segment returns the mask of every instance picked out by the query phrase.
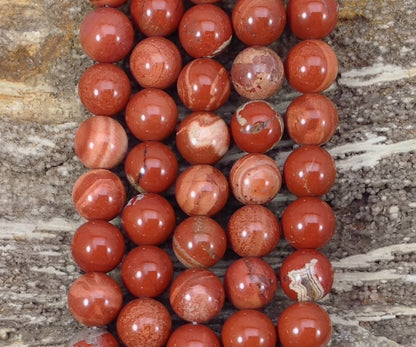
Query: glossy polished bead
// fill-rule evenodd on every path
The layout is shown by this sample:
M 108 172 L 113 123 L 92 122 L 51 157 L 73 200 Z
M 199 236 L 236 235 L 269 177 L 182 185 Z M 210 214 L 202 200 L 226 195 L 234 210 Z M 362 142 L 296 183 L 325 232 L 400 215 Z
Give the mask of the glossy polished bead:
M 179 261 L 188 268 L 203 267 L 210 267 L 216 264 L 224 256 L 227 246 L 227 237 L 221 226 L 214 220 L 206 216 L 194 216 L 186 219 L 177 226 L 173 235 L 172 244 L 174 252 Z
M 120 6 L 127 2 L 127 0 L 89 0 L 92 5 L 99 7 L 105 6 L 116 7 Z
M 315 197 L 302 197 L 291 203 L 285 210 L 282 217 L 282 227 L 286 240 L 294 247 L 298 249 L 314 249 L 322 247 L 329 242 L 333 235 L 335 230 L 336 222 L 334 213 L 330 206 L 324 201 Z
M 250 153 L 263 153 L 272 149 L 280 141 L 283 134 L 284 126 L 283 118 L 269 103 L 259 100 L 257 101 L 249 101 L 238 108 L 231 119 L 231 130 L 233 139 L 239 148 L 244 151 Z
M 316 301 L 321 299 L 331 290 L 333 282 L 333 270 L 330 262 L 327 257 L 315 250 L 309 249 L 301 249 L 293 253 L 286 258 L 283 263 L 280 270 L 280 280 L 281 286 L 286 295 L 293 300 L 302 301 Z
M 111 118 L 102 116 L 94 116 L 84 121 L 79 127 L 76 133 L 74 143 L 74 149 L 77 156 L 84 165 L 89 168 L 99 168 L 108 169 L 113 168 L 122 162 L 127 152 L 128 140 L 127 135 L 123 127 L 115 120 Z
M 321 39 L 330 34 L 334 29 L 338 20 L 338 4 L 337 0 L 289 0 L 287 7 L 287 15 L 290 28 L 294 35 L 301 39 Z
M 81 269 L 86 272 L 108 272 L 114 269 L 120 263 L 125 251 L 125 245 L 124 238 L 120 231 L 113 225 L 105 221 L 96 220 L 87 222 L 77 229 L 72 239 L 71 246 L 71 250 L 74 260 Z
M 178 78 L 177 87 L 179 97 L 185 106 L 193 111 L 214 111 L 223 105 L 228 99 L 230 92 L 230 82 L 227 70 L 221 64 L 214 60 L 205 58 L 200 58 L 192 61 L 183 68 Z
M 106 330 L 102 328 L 92 327 L 94 328 L 85 328 L 77 332 L 71 339 L 68 343 L 67 347 L 119 347 L 119 344 L 113 335 Z
M 213 166 L 207 165 L 196 165 L 190 167 L 180 174 L 176 182 L 175 193 L 176 200 L 181 209 L 190 216 L 201 215 L 212 216 L 219 212 L 225 205 L 227 201 L 229 193 L 229 189 L 227 180 L 221 172 Z
M 139 42 L 134 48 L 130 57 L 130 68 L 134 77 L 143 88 L 158 88 L 163 89 L 168 87 L 175 83 L 182 68 L 182 59 L 178 48 L 169 40 L 163 37 L 156 36 L 147 38 Z
M 318 40 L 306 40 L 300 42 L 291 49 L 286 57 L 285 66 L 286 77 L 290 85 L 296 90 L 302 93 L 318 93 L 327 89 L 334 81 L 338 72 L 338 61 L 335 53 L 331 47 L 325 42 Z
M 260 205 L 248 205 L 240 208 L 233 213 L 230 218 L 228 224 L 228 236 L 231 247 L 239 256 L 244 257 L 254 256 L 255 257 L 263 257 L 272 251 L 277 245 L 280 239 L 280 229 L 278 221 L 274 214 L 268 209 Z
M 133 46 L 134 34 L 134 30 L 130 21 L 126 15 L 120 11 L 116 9 L 108 7 L 102 7 L 94 10 L 87 15 L 81 25 L 80 30 L 80 40 L 83 49 L 89 57 L 96 61 L 106 63 L 113 63 L 119 61 L 127 56 Z
M 260 258 L 254 257 L 245 257 L 233 262 L 227 269 L 224 278 L 224 286 L 227 297 L 236 308 L 241 309 L 257 309 L 265 306 L 270 303 L 274 296 L 277 286 L 277 279 L 272 267 Z
M 146 193 L 137 195 L 130 200 L 125 207 L 122 213 L 122 222 L 124 231 L 131 241 L 138 245 L 157 245 L 165 242 L 173 231 L 175 226 L 176 218 L 174 209 L 166 199 L 159 195 L 151 193 Z
M 223 286 L 219 278 L 209 270 L 199 268 L 197 269 L 189 269 L 183 272 L 174 280 L 170 289 L 169 299 L 172 307 L 176 314 L 181 318 L 187 321 L 201 323 L 206 322 L 214 318 L 222 309 L 225 299 L 225 295 Z
M 156 297 L 163 293 L 170 283 L 173 275 L 173 265 L 171 260 L 167 253 L 160 248 L 155 246 L 140 246 L 135 248 L 127 254 L 123 261 L 121 268 L 121 275 L 123 283 L 130 293 L 137 297 Z
M 233 165 L 231 169 L 229 178 L 232 191 L 237 200 L 244 204 L 264 204 L 270 202 L 277 194 L 280 190 L 282 183 L 282 179 L 279 167 L 273 159 L 264 154 L 252 153 L 244 156 L 237 160 Z
M 288 157 L 284 165 L 284 173 L 285 183 L 290 192 L 299 197 L 304 196 L 320 196 L 328 192 L 334 183 L 336 175 L 336 169 L 334 160 L 328 152 L 318 146 L 303 146 L 293 151 Z
M 219 54 L 225 50 L 231 42 L 232 34 L 232 27 L 231 22 L 227 14 L 220 8 L 211 4 L 201 4 L 193 6 L 185 12 L 180 23 L 178 31 L 180 41 L 182 46 L 187 53 L 194 58 L 209 57 L 213 57 Z
M 315 303 L 307 302 L 302 303 L 294 303 L 283 311 L 278 320 L 278 324 L 277 324 L 279 339 L 283 347 L 296 347 L 300 346 L 317 347 L 325 347 L 329 343 L 332 332 L 332 325 L 329 317 L 325 310 Z
M 115 319 L 121 308 L 123 299 L 121 290 L 118 284 L 109 276 L 103 273 L 97 272 L 90 272 L 83 275 L 73 283 L 68 292 L 68 308 L 76 320 L 85 325 L 90 326 L 100 326 L 107 325 Z
M 90 112 L 96 115 L 109 116 L 115 115 L 124 109 L 130 97 L 131 89 L 129 78 L 123 70 L 112 64 L 106 64 L 102 63 L 91 66 L 84 72 L 79 81 L 78 88 L 78 92 L 80 100 L 86 109 Z
M 267 99 L 276 93 L 282 86 L 284 79 L 284 66 L 279 56 L 270 48 L 262 46 L 253 46 L 245 49 L 238 54 L 234 60 L 231 69 L 231 79 L 235 89 L 240 95 L 249 99 Z
M 277 40 L 282 34 L 286 24 L 286 10 L 281 0 L 238 0 L 233 8 L 232 19 L 233 27 L 238 38 L 244 43 L 249 46 L 256 45 L 261 45 L 266 46 Z
M 329 98 L 320 94 L 303 94 L 291 102 L 286 112 L 286 123 L 289 136 L 297 143 L 303 145 L 321 145 L 329 141 L 337 129 L 338 123 L 338 113 L 336 108 Z
M 183 0 L 132 0 L 130 6 L 130 10 L 134 23 L 143 34 L 147 36 L 167 36 L 171 34 L 176 30 L 183 15 L 184 11 Z
M 178 171 L 178 163 L 174 153 L 168 146 L 156 141 L 147 141 L 139 144 L 132 149 L 127 155 L 125 162 L 125 171 L 128 180 L 133 187 L 140 192 L 147 192 L 160 193 L 168 189 L 175 181 Z
M 276 330 L 271 320 L 263 313 L 256 310 L 241 310 L 231 315 L 225 322 L 222 328 L 221 336 L 223 344 L 223 347 L 276 347 L 277 337 Z
M 198 324 L 185 324 L 174 331 L 171 335 L 166 346 L 167 347 L 221 347 L 220 341 L 216 335 L 211 329 L 204 325 Z
M 163 90 L 154 88 L 144 89 L 135 94 L 130 100 L 127 105 L 125 115 L 125 119 L 128 127 L 135 137 L 142 141 L 146 141 L 150 140 L 161 141 L 167 138 L 175 129 L 178 119 L 178 109 L 175 102 L 171 96 Z
M 227 152 L 230 145 L 230 136 L 228 127 L 224 120 L 215 114 L 207 112 L 195 112 L 185 118 L 180 124 L 176 133 L 176 145 L 183 158 L 192 164 L 213 164 L 220 160 Z
M 72 200 L 75 208 L 82 217 L 88 220 L 94 220 L 99 219 L 108 221 L 116 217 L 121 211 L 126 201 L 126 191 L 124 186 L 119 177 L 110 171 L 103 169 L 95 169 L 87 172 L 78 178 L 73 187 L 72 194 Z
M 154 299 L 148 298 L 138 298 L 128 303 L 121 311 L 117 319 L 117 332 L 119 337 L 126 347 L 160 347 L 165 346 L 172 328 L 172 323 L 170 315 L 168 311 L 161 303 Z

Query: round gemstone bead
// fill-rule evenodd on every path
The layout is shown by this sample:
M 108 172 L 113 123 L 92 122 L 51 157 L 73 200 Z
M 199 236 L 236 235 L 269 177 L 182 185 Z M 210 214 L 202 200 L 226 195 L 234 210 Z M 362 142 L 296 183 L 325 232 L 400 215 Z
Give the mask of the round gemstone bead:
M 230 81 L 227 70 L 218 62 L 214 60 L 205 58 L 200 58 L 192 61 L 185 66 L 179 75 L 177 85 L 177 89 L 179 97 L 185 106 L 193 111 L 214 111 L 223 105 L 228 99 L 230 92 Z
M 282 86 L 284 79 L 284 66 L 279 56 L 270 48 L 262 46 L 253 46 L 245 49 L 238 54 L 234 60 L 231 69 L 231 79 L 235 89 L 240 95 L 249 99 L 267 99 L 276 93 Z
M 234 262 L 228 267 L 224 277 L 224 286 L 227 297 L 236 308 L 241 309 L 257 309 L 265 306 L 270 303 L 274 296 L 277 286 L 277 279 L 272 267 L 260 258 L 254 257 L 241 258 Z
M 130 97 L 131 89 L 130 80 L 124 71 L 115 65 L 111 64 L 100 63 L 92 66 L 84 72 L 79 81 L 78 88 L 78 92 L 80 100 L 86 109 L 90 112 L 96 115 L 109 116 L 115 115 L 124 109 Z
M 338 123 L 338 113 L 336 108 L 329 98 L 323 95 L 310 93 L 302 95 L 293 100 L 287 109 L 286 114 L 286 123 L 289 136 L 297 143 L 303 145 L 321 145 L 329 141 L 337 129 Z
M 118 284 L 109 276 L 103 273 L 97 272 L 90 272 L 83 275 L 73 283 L 68 292 L 68 308 L 76 320 L 85 325 L 90 326 L 100 326 L 107 325 L 115 319 L 121 308 L 123 299 L 121 290 Z
M 179 51 L 175 44 L 163 37 L 157 36 L 149 37 L 139 42 L 134 48 L 130 57 L 130 68 L 133 75 L 137 82 L 144 88 L 158 88 L 163 89 L 168 87 L 175 83 L 182 68 L 182 59 Z
M 108 272 L 114 269 L 121 261 L 123 257 L 125 249 L 124 237 L 118 229 L 113 225 L 105 221 L 99 220 L 94 220 L 86 223 L 79 227 L 72 238 L 71 249 L 74 260 L 81 269 L 86 272 Z
M 143 34 L 147 36 L 167 36 L 171 34 L 176 30 L 183 15 L 184 11 L 183 0 L 132 0 L 130 6 L 130 10 L 134 23 Z
M 336 222 L 334 213 L 330 206 L 324 201 L 315 197 L 302 197 L 291 203 L 285 210 L 282 217 L 282 227 L 285 238 L 292 246 L 298 249 L 314 249 L 322 247 L 329 242 L 333 235 L 335 230 Z
M 231 130 L 233 139 L 239 148 L 244 151 L 250 153 L 263 153 L 268 151 L 274 147 L 282 138 L 284 126 L 283 117 L 268 103 L 264 101 L 258 100 L 256 101 L 249 101 L 238 108 L 231 119 Z
M 134 197 L 128 202 L 123 211 L 121 216 L 123 227 L 127 237 L 137 245 L 157 245 L 166 241 L 173 231 L 176 220 L 175 211 L 169 202 L 161 196 L 153 193 L 140 194 Z
M 263 257 L 272 251 L 277 245 L 280 239 L 280 227 L 277 219 L 271 211 L 265 207 L 260 205 L 248 205 L 240 208 L 231 215 L 228 224 L 228 236 L 231 247 L 237 254 L 243 257 L 247 257 L 251 256 L 258 257 Z
M 121 211 L 126 201 L 126 191 L 124 186 L 119 177 L 110 171 L 103 169 L 95 169 L 87 172 L 78 178 L 73 187 L 72 194 L 72 200 L 75 208 L 82 217 L 88 220 L 94 220 L 99 219 L 108 221 L 116 217 Z
M 212 216 L 219 212 L 225 205 L 227 201 L 229 193 L 229 189 L 227 180 L 221 172 L 213 166 L 207 165 L 195 165 L 190 167 L 180 174 L 176 182 L 175 193 L 176 200 L 181 209 L 190 216 L 201 215 Z
M 102 328 L 92 327 L 94 328 L 85 328 L 77 332 L 68 343 L 67 347 L 120 347 L 115 337 L 106 330 Z
M 333 282 L 333 270 L 330 262 L 327 257 L 315 250 L 309 249 L 301 249 L 293 253 L 286 258 L 283 263 L 280 270 L 280 280 L 281 286 L 286 295 L 293 300 L 302 301 L 316 301 L 321 299 L 331 290 Z
M 286 24 L 286 10 L 281 0 L 238 0 L 234 6 L 232 14 L 232 22 L 235 33 L 240 40 L 248 46 L 259 45 L 267 46 L 277 40 L 282 34 Z
M 337 0 L 289 0 L 287 7 L 287 13 L 290 29 L 297 37 L 304 40 L 309 39 L 321 39 L 330 34 L 334 29 L 338 20 L 338 4 Z
M 195 112 L 185 118 L 180 124 L 176 133 L 176 145 L 183 158 L 192 164 L 213 164 L 220 160 L 226 153 L 230 145 L 230 136 L 227 124 L 221 117 L 209 112 Z
M 127 153 L 128 141 L 127 135 L 123 127 L 115 120 L 109 117 L 99 116 L 95 116 L 87 119 L 80 125 L 76 133 L 74 143 L 74 149 L 76 154 L 80 160 L 86 167 L 94 169 L 98 168 L 109 169 L 113 168 L 121 163 Z
M 188 268 L 203 267 L 210 267 L 216 264 L 224 256 L 227 246 L 227 237 L 221 226 L 214 220 L 206 216 L 194 216 L 186 219 L 177 226 L 173 235 L 172 244 L 174 252 L 179 261 Z
M 128 1 L 126 0 L 89 0 L 91 4 L 98 7 L 107 6 L 114 7 L 118 7 L 122 5 Z
M 336 169 L 334 160 L 329 153 L 320 147 L 311 145 L 301 147 L 293 151 L 288 157 L 284 165 L 284 176 L 286 185 L 290 192 L 299 197 L 304 196 L 320 196 L 328 192 L 334 183 L 336 176 Z
M 191 0 L 192 3 L 196 4 L 200 4 L 215 3 L 220 1 L 222 0 Z
M 199 346 L 204 347 L 221 347 L 220 341 L 216 335 L 211 329 L 206 326 L 199 324 L 185 324 L 174 331 L 171 335 L 167 343 L 166 347 L 194 347 Z
M 235 313 L 228 318 L 223 325 L 221 334 L 223 345 L 223 347 L 275 347 L 277 343 L 276 330 L 271 320 L 263 313 L 256 310 L 242 310 Z
M 225 299 L 225 295 L 223 286 L 219 278 L 209 270 L 199 268 L 197 269 L 189 269 L 183 272 L 174 280 L 170 289 L 169 299 L 172 307 L 176 314 L 181 318 L 187 321 L 201 323 L 206 322 L 214 318 L 222 309 Z
M 279 339 L 283 347 L 296 347 L 300 346 L 321 347 L 327 346 L 330 340 L 332 332 L 332 325 L 329 317 L 325 310 L 315 303 L 307 302 L 302 303 L 294 303 L 283 311 L 278 320 L 278 324 L 277 324 Z
M 331 47 L 325 42 L 318 40 L 306 40 L 300 42 L 291 49 L 286 57 L 285 66 L 286 77 L 290 85 L 296 90 L 302 93 L 318 93 L 327 89 L 334 81 L 338 72 L 338 61 L 335 53 Z
M 128 17 L 119 10 L 109 7 L 102 7 L 94 10 L 87 15 L 81 25 L 80 30 L 80 40 L 83 49 L 89 57 L 96 61 L 106 63 L 113 63 L 125 58 L 130 51 L 133 45 L 134 35 L 134 29 Z
M 133 187 L 140 192 L 147 192 L 160 193 L 168 189 L 175 181 L 178 171 L 178 163 L 174 153 L 171 149 L 162 143 L 155 141 L 145 141 L 135 146 L 127 155 L 125 162 L 125 172 L 128 180 Z
M 282 183 L 282 179 L 279 167 L 273 159 L 264 154 L 252 153 L 244 156 L 236 161 L 231 168 L 229 179 L 233 194 L 237 200 L 244 204 L 264 204 L 270 202 L 277 194 L 280 190 Z

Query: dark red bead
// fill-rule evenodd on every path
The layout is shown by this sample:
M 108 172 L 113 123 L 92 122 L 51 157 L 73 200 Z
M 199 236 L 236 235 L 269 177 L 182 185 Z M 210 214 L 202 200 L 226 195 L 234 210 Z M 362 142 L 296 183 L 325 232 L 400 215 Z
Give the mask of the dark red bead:
M 216 335 L 211 329 L 204 325 L 200 324 L 193 324 L 189 323 L 182 326 L 175 330 L 171 335 L 167 343 L 166 347 L 221 347 L 220 341 Z
M 117 341 L 115 337 L 106 330 L 102 328 L 92 327 L 94 328 L 85 328 L 77 332 L 68 343 L 67 347 L 119 347 L 119 343 Z
M 120 6 L 127 2 L 127 0 L 89 0 L 92 5 L 99 7 L 105 6 L 116 7 Z

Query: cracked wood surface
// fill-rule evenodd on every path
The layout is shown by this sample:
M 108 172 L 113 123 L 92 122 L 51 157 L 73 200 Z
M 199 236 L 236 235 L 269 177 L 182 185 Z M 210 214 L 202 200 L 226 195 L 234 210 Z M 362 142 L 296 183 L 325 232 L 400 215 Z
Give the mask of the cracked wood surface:
M 340 118 L 339 130 L 326 148 L 336 159 L 338 174 L 335 186 L 325 197 L 337 214 L 337 230 L 333 241 L 322 250 L 331 259 L 335 272 L 334 289 L 321 303 L 330 314 L 335 327 L 331 346 L 416 346 L 416 157 L 415 115 L 416 93 L 416 41 L 414 35 L 414 17 L 416 2 L 403 0 L 340 0 L 340 24 L 327 41 L 335 50 L 341 63 L 338 79 L 326 93 L 338 107 Z M 16 0 L 12 2 L 0 0 L 0 178 L 0 346 L 60 346 L 65 344 L 79 327 L 66 310 L 66 293 L 70 283 L 80 275 L 71 258 L 69 245 L 73 233 L 82 222 L 73 209 L 70 196 L 73 183 L 85 169 L 74 156 L 72 142 L 78 124 L 89 116 L 77 100 L 76 87 L 79 76 L 92 62 L 82 53 L 77 36 L 79 24 L 91 8 L 87 0 Z M 264 258 L 278 271 L 282 261 L 292 250 L 283 240 L 273 253 Z M 286 85 L 271 101 L 282 113 L 297 94 Z M 278 314 L 290 303 L 278 289 L 275 300 L 264 310 L 276 323 Z M 278 147 L 269 153 L 281 167 L 294 144 L 285 137 Z M 284 208 L 294 197 L 284 189 L 268 206 L 280 217 Z M 286 32 L 272 47 L 284 58 L 296 40 Z M 233 93 L 229 102 L 217 112 L 228 121 L 233 111 L 243 100 Z M 244 46 L 234 39 L 231 48 L 219 59 L 228 69 L 235 54 Z M 226 173 L 234 161 L 243 154 L 233 147 L 227 156 L 217 166 Z M 227 303 L 224 311 L 210 325 L 218 332 L 225 317 L 235 310 Z M 221 277 L 234 257 L 228 254 L 214 270 Z M 215 218 L 225 226 L 227 217 L 227 210 Z M 235 0 L 223 0 L 222 6 L 229 11 Z M 189 113 L 180 105 L 180 118 Z M 164 195 L 173 200 L 172 189 Z M 119 281 L 119 272 L 115 270 L 112 274 Z M 168 243 L 164 248 L 172 255 L 171 248 Z M 181 265 L 175 262 L 175 271 L 181 270 Z M 229 204 L 228 214 L 237 206 Z M 129 196 L 135 194 L 130 187 Z M 166 294 L 160 299 L 166 302 Z

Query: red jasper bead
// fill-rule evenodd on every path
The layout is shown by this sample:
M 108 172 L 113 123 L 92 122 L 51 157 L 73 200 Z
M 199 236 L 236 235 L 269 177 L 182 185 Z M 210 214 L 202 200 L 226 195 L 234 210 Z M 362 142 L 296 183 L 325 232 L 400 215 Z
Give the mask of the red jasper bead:
M 178 171 L 178 163 L 174 153 L 171 149 L 162 143 L 155 141 L 145 141 L 134 147 L 127 155 L 125 162 L 125 171 L 128 180 L 133 187 L 140 192 L 147 192 L 160 193 L 168 189 L 175 181 Z
M 220 8 L 211 4 L 199 4 L 186 11 L 181 20 L 178 31 L 180 41 L 182 46 L 187 53 L 194 58 L 209 57 L 213 57 L 224 51 L 228 46 L 231 41 L 232 35 L 232 26 L 228 15 Z
M 194 347 L 198 346 L 205 347 L 221 347 L 220 341 L 216 335 L 211 329 L 206 326 L 199 324 L 185 324 L 174 331 L 171 335 L 166 346 L 167 347 Z
M 338 62 L 336 54 L 328 44 L 319 40 L 306 40 L 300 42 L 291 49 L 286 57 L 285 66 L 286 77 L 290 85 L 296 90 L 302 93 L 319 93 L 330 87 L 337 75 L 338 71 Z
M 127 152 L 128 142 L 127 134 L 122 126 L 115 120 L 111 118 L 102 116 L 95 116 L 84 121 L 79 127 L 76 133 L 74 143 L 74 149 L 76 154 L 82 163 L 89 168 L 99 168 L 108 169 L 113 168 L 122 162 Z
M 191 216 L 202 215 L 212 216 L 219 212 L 225 205 L 227 201 L 229 193 L 229 189 L 227 180 L 221 172 L 213 166 L 207 165 L 196 165 L 190 167 L 180 174 L 176 181 L 175 194 L 176 200 L 181 209 L 187 214 Z
M 114 269 L 121 261 L 123 257 L 125 249 L 124 237 L 118 229 L 113 225 L 105 221 L 96 220 L 87 222 L 77 229 L 72 239 L 71 246 L 72 255 L 74 260 L 81 269 L 86 272 L 108 272 Z
M 296 347 L 300 346 L 319 347 L 327 346 L 330 340 L 332 332 L 332 325 L 329 317 L 325 310 L 315 303 L 307 302 L 302 303 L 294 303 L 283 311 L 278 320 L 278 324 L 277 324 L 279 339 L 283 347 Z
M 125 115 L 125 119 L 128 127 L 135 137 L 142 141 L 146 141 L 150 140 L 161 141 L 167 138 L 175 129 L 178 118 L 178 109 L 175 102 L 171 96 L 163 90 L 154 88 L 144 89 L 135 94 L 130 100 L 127 105 Z
M 283 134 L 284 125 L 283 118 L 270 104 L 264 101 L 259 100 L 257 101 L 249 101 L 238 108 L 231 119 L 231 130 L 233 138 L 238 147 L 242 150 L 249 153 L 262 153 L 271 150 L 280 140 Z
M 176 218 L 174 209 L 166 199 L 159 195 L 151 193 L 140 194 L 134 197 L 128 202 L 123 211 L 121 217 L 124 231 L 129 239 L 138 245 L 157 245 L 165 242 L 173 231 L 175 226 Z
M 101 63 L 92 66 L 85 71 L 79 80 L 78 89 L 79 98 L 86 109 L 90 112 L 96 115 L 109 116 L 115 115 L 124 109 L 130 97 L 131 89 L 130 80 L 124 71 L 118 67 L 112 64 L 108 64 Z
M 126 15 L 120 11 L 116 9 L 108 7 L 102 7 L 94 10 L 87 15 L 81 25 L 80 30 L 80 39 L 83 49 L 89 57 L 96 61 L 104 63 L 113 63 L 125 58 L 130 51 L 133 45 L 134 35 L 134 30 L 130 21 Z
M 193 2 L 195 4 L 199 4 L 214 3 L 221 1 L 222 0 L 191 0 L 191 2 Z
M 176 30 L 183 15 L 184 11 L 183 0 L 132 0 L 130 6 L 130 10 L 134 23 L 143 34 L 147 36 L 167 36 L 171 34 Z
M 309 249 L 301 249 L 293 253 L 286 258 L 283 263 L 280 270 L 280 280 L 281 286 L 286 295 L 293 300 L 302 301 L 316 301 L 324 297 L 331 290 L 333 282 L 333 270 L 330 262 L 327 257 L 315 250 Z
M 257 309 L 265 306 L 270 303 L 274 296 L 277 286 L 277 279 L 273 269 L 270 265 L 260 258 L 254 257 L 241 258 L 234 262 L 228 267 L 224 277 L 224 286 L 227 297 L 236 308 L 241 309 Z
M 106 274 L 98 272 L 90 272 L 83 275 L 73 283 L 68 292 L 68 308 L 76 320 L 85 325 L 90 326 L 100 326 L 107 325 L 115 319 L 121 308 L 123 299 L 121 290 L 116 281 Z
M 94 328 L 85 328 L 76 333 L 68 343 L 67 347 L 119 347 L 119 344 L 113 335 L 106 330 L 102 328 L 92 327 Z
M 312 146 L 303 146 L 293 151 L 288 157 L 284 165 L 284 176 L 286 185 L 290 192 L 299 197 L 304 196 L 320 196 L 328 192 L 334 183 L 336 175 L 336 169 L 334 160 L 328 152 L 320 147 L 310 145 Z
M 178 48 L 169 40 L 163 37 L 155 36 L 153 37 L 149 37 L 139 42 L 134 48 L 130 57 L 130 68 L 134 77 L 143 88 L 158 88 L 163 89 L 168 87 L 175 83 L 182 68 L 182 59 Z
M 312 249 L 319 248 L 327 244 L 334 234 L 336 223 L 334 212 L 326 202 L 316 197 L 304 197 L 298 199 L 290 204 L 285 210 L 282 217 L 282 226 L 285 238 L 292 246 L 298 249 Z
M 188 268 L 203 267 L 210 267 L 216 264 L 224 256 L 227 246 L 227 238 L 225 233 L 221 226 L 214 220 L 206 216 L 194 216 L 186 219 L 178 225 L 174 233 L 172 241 L 173 251 L 180 262 Z
M 123 283 L 130 293 L 137 297 L 156 297 L 163 293 L 170 283 L 173 275 L 173 265 L 169 256 L 161 248 L 154 246 L 140 246 L 135 248 L 127 254 L 123 261 L 121 268 L 121 275 Z
M 193 111 L 212 111 L 217 109 L 223 105 L 228 99 L 230 92 L 230 82 L 227 70 L 221 64 L 214 60 L 205 58 L 200 58 L 192 61 L 183 68 L 178 78 L 177 87 L 179 97 L 185 106 Z
M 214 318 L 222 309 L 225 299 L 225 295 L 223 286 L 220 280 L 215 274 L 208 270 L 200 268 L 195 269 L 189 269 L 183 272 L 174 280 L 170 289 L 169 299 L 172 307 L 176 314 L 181 318 L 187 321 L 201 323 L 206 322 Z
M 207 112 L 195 112 L 185 118 L 180 124 L 176 133 L 176 145 L 183 158 L 192 164 L 213 164 L 220 160 L 227 152 L 230 145 L 230 136 L 228 127 L 224 120 L 215 114 Z
M 337 0 L 289 0 L 287 7 L 287 12 L 290 29 L 297 37 L 304 40 L 307 39 L 321 39 L 330 34 L 334 29 L 338 20 L 338 4 Z
M 232 14 L 232 19 L 233 27 L 238 38 L 244 43 L 249 46 L 256 45 L 261 45 L 266 46 L 277 40 L 282 34 L 286 24 L 286 11 L 283 3 L 279 0 L 238 0 L 234 6 Z
M 116 217 L 121 211 L 126 201 L 126 191 L 124 186 L 119 177 L 110 171 L 103 169 L 95 169 L 87 172 L 78 178 L 73 187 L 72 194 L 72 200 L 75 208 L 82 217 L 88 220 L 94 220 L 99 219 L 108 221 Z
M 241 310 L 230 316 L 224 323 L 221 334 L 223 345 L 225 347 L 275 347 L 277 342 L 277 337 L 276 330 L 271 320 L 263 313 L 256 310 Z
M 295 99 L 289 106 L 286 113 L 286 123 L 289 136 L 297 143 L 303 145 L 321 145 L 329 141 L 337 129 L 338 123 L 338 113 L 336 108 L 329 98 L 320 94 L 303 94 Z
M 249 99 L 267 99 L 276 93 L 282 86 L 284 79 L 284 66 L 279 56 L 270 48 L 262 46 L 253 46 L 245 49 L 238 54 L 234 60 L 231 69 L 231 79 L 235 89 L 240 95 Z
M 161 347 L 165 345 L 169 337 L 171 331 L 172 325 L 170 314 L 166 308 L 161 303 L 154 299 L 148 298 L 138 298 L 128 303 L 121 311 L 117 319 L 116 329 L 119 337 L 126 347 L 139 347 L 143 346 L 150 347 Z
M 237 160 L 233 165 L 230 172 L 229 179 L 233 194 L 237 200 L 244 204 L 264 204 L 270 202 L 277 194 L 280 190 L 282 183 L 282 179 L 279 167 L 273 159 L 264 154 L 252 153 L 244 156 Z
M 280 239 L 280 227 L 277 219 L 271 211 L 263 206 L 259 205 L 248 205 L 240 208 L 231 215 L 228 224 L 228 235 L 230 244 L 233 250 L 239 255 L 243 257 L 247 257 L 251 256 L 258 257 L 263 257 L 272 251 L 277 245 Z
M 107 6 L 114 7 L 118 7 L 122 5 L 128 1 L 126 0 L 89 0 L 91 4 L 98 7 Z

